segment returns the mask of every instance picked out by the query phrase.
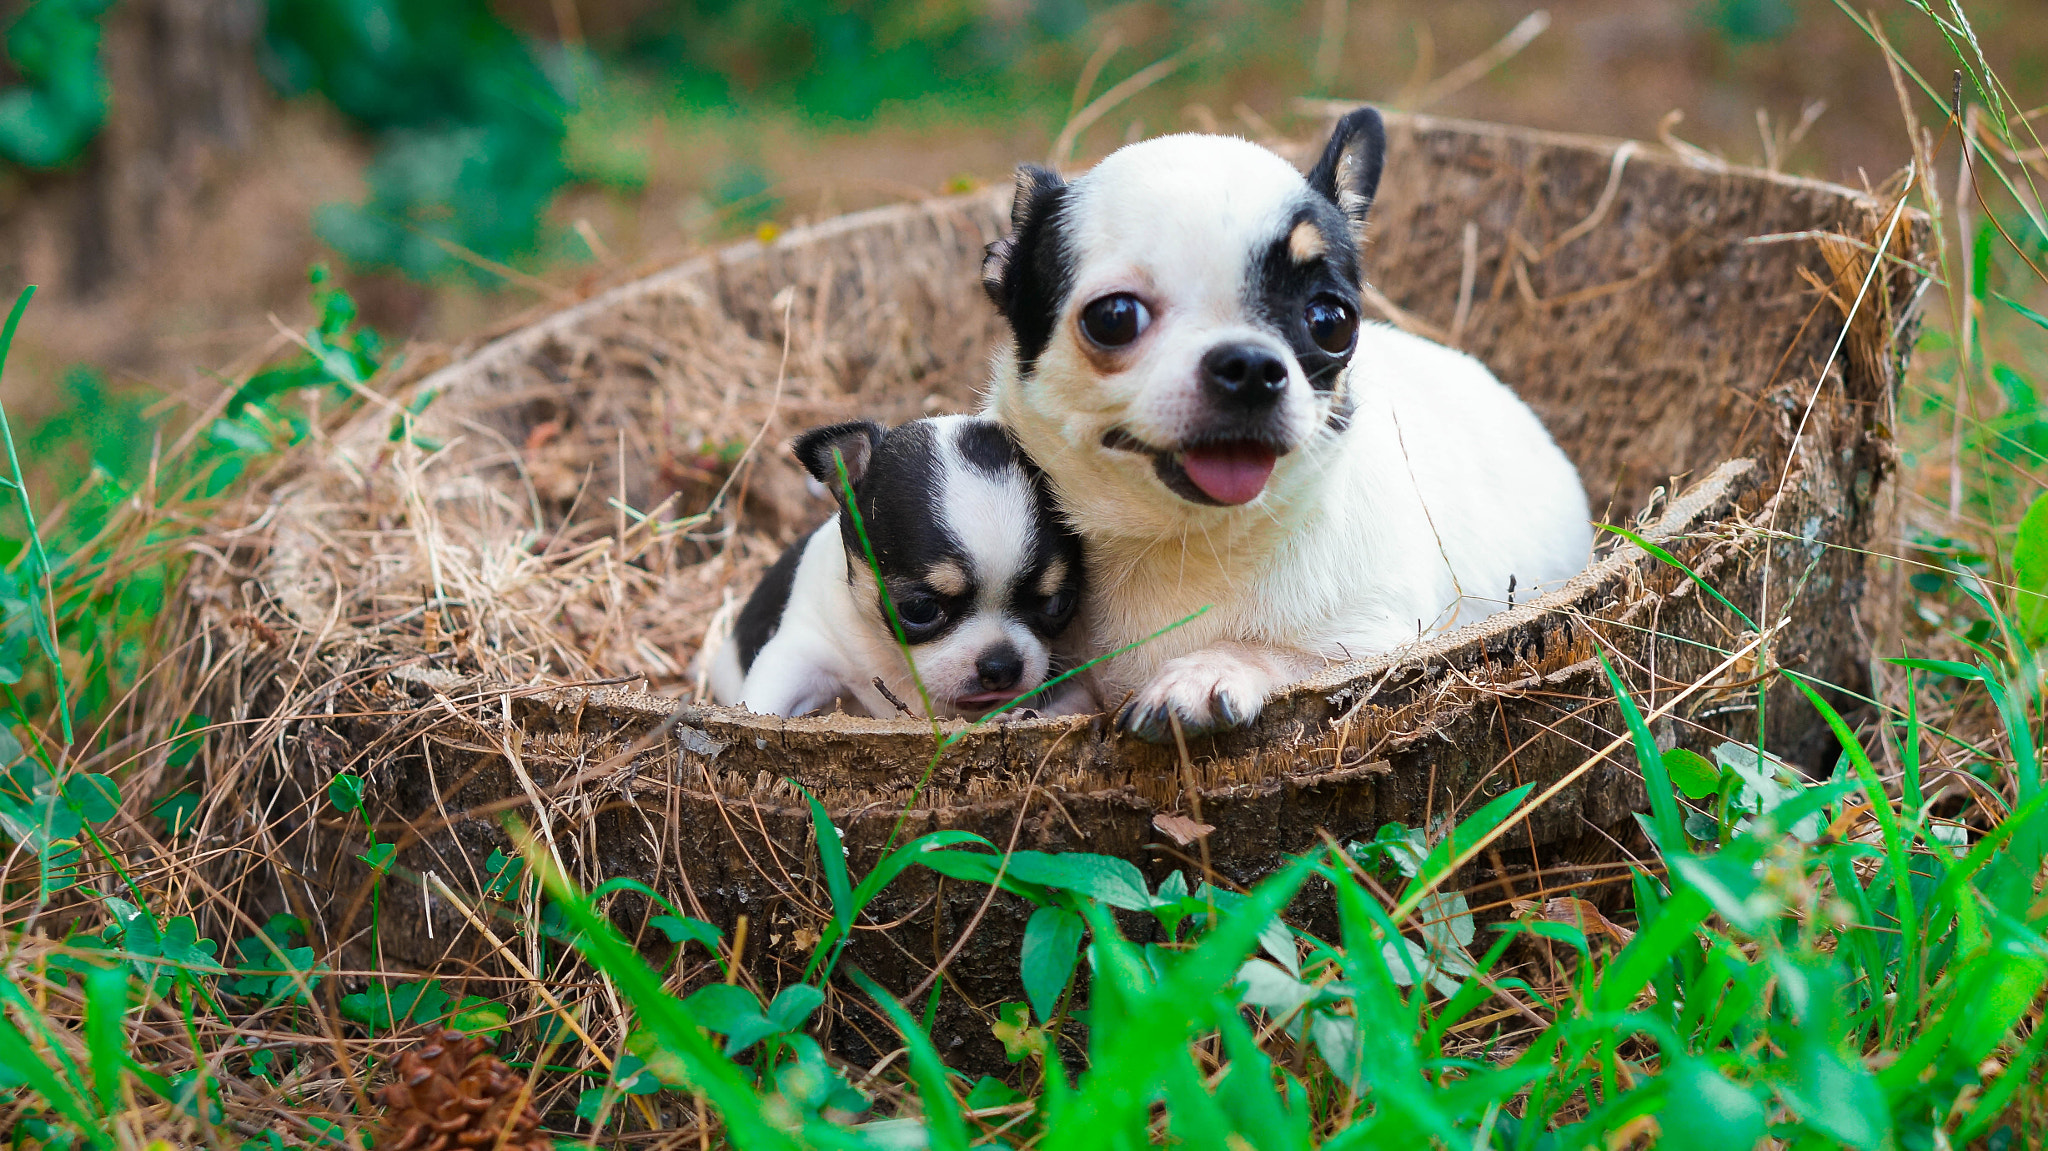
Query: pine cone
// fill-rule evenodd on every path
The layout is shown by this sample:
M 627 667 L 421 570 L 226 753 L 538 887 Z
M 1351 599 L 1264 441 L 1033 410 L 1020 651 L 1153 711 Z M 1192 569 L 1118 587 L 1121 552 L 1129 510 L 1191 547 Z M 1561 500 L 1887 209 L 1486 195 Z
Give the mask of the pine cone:
M 396 1060 L 392 1081 L 383 1088 L 379 1097 L 386 1110 L 382 1129 L 375 1142 L 379 1151 L 452 1151 L 459 1148 L 499 1148 L 505 1151 L 549 1151 L 552 1143 L 538 1133 L 539 1117 L 525 1095 L 526 1081 L 490 1053 L 487 1039 L 438 1029 Z

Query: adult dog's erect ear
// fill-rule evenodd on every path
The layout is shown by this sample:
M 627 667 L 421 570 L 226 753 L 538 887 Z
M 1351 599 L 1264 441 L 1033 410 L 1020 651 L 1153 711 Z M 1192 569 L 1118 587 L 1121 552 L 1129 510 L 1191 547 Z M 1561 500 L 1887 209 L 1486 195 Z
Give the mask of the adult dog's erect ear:
M 885 428 L 871 421 L 853 421 L 814 429 L 798 437 L 792 445 L 793 453 L 806 470 L 826 488 L 838 503 L 846 502 L 834 451 L 844 460 L 847 480 L 857 486 L 863 479 L 876 447 L 884 436 Z
M 1353 230 L 1362 237 L 1363 227 L 1382 175 L 1386 145 L 1383 121 L 1376 109 L 1361 106 L 1339 120 L 1320 159 L 1307 179 L 1311 187 L 1340 208 L 1350 220 Z
M 1016 185 L 1011 211 L 1011 234 L 987 245 L 982 266 L 982 284 L 999 311 L 1009 318 L 1017 295 L 1013 262 L 1019 241 L 1027 242 L 1035 223 L 1039 222 L 1052 210 L 1066 184 L 1058 174 L 1046 168 L 1026 164 L 1016 170 Z

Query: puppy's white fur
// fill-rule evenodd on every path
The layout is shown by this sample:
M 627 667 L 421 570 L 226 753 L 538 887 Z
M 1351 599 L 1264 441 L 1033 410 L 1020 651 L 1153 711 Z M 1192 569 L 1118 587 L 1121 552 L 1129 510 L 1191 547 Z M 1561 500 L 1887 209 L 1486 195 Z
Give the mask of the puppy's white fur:
M 899 713 L 873 682 L 878 678 L 913 711 L 922 708 L 917 682 L 881 611 L 871 572 L 843 546 L 841 511 L 805 540 L 778 628 L 743 672 L 738 647 L 729 634 L 719 638 L 709 677 L 713 698 L 763 714 L 804 715 L 842 700 L 855 712 L 883 718 Z M 988 707 L 960 706 L 959 698 L 984 692 L 977 680 L 976 658 L 1006 642 L 1023 660 L 1022 678 L 1012 694 L 1022 695 L 1045 681 L 1054 661 L 1051 646 L 1013 613 L 1011 597 L 1019 580 L 1028 575 L 1044 510 L 1021 469 L 1011 468 L 996 477 L 965 462 L 956 437 L 973 416 L 929 418 L 936 468 L 932 506 L 950 537 L 964 549 L 958 578 L 975 586 L 975 596 L 967 615 L 941 638 L 909 648 L 937 716 L 978 715 Z M 1084 710 L 1087 700 L 1070 690 L 1059 695 L 1047 710 Z
M 1044 348 L 1026 370 L 1013 349 L 997 356 L 988 406 L 1048 474 L 1086 549 L 1091 577 L 1082 620 L 1098 652 L 1140 640 L 1202 609 L 1207 612 L 1105 665 L 1100 693 L 1109 702 L 1137 692 L 1126 714 L 1175 714 L 1195 730 L 1249 723 L 1271 691 L 1330 662 L 1356 659 L 1486 616 L 1505 607 L 1511 580 L 1525 597 L 1570 578 L 1586 565 L 1592 536 L 1579 475 L 1527 406 L 1471 357 L 1383 325 L 1365 323 L 1334 390 L 1314 390 L 1285 340 L 1246 304 L 1252 264 L 1278 241 L 1298 259 L 1320 253 L 1291 223 L 1308 188 L 1301 174 L 1273 153 L 1240 139 L 1175 135 L 1122 148 L 1072 184 L 1059 208 L 1070 287 Z M 1180 444 L 1204 401 L 1194 382 L 1202 354 L 1225 341 L 1257 342 L 1283 354 L 1290 376 L 1277 415 L 1291 443 L 1258 498 L 1239 506 L 1202 506 L 1170 491 L 1146 456 L 1103 444 L 1118 429 L 1154 446 Z M 1118 291 L 1136 294 L 1150 308 L 1152 324 L 1124 355 L 1107 355 L 1080 331 L 1076 317 L 1089 302 Z M 1335 404 L 1353 408 L 1340 430 L 1326 422 Z

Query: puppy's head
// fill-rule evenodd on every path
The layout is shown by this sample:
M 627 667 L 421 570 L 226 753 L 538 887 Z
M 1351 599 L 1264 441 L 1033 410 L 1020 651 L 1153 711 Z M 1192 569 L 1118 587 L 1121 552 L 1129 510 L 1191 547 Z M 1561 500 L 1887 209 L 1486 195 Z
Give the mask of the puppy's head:
M 1083 574 L 1080 541 L 1056 512 L 1043 477 L 1001 425 L 988 418 L 949 416 L 918 420 L 888 431 L 868 421 L 837 425 L 807 432 L 793 445 L 798 459 L 838 500 L 849 577 L 866 626 L 878 637 L 890 636 L 883 596 L 892 607 L 937 713 L 977 715 L 1037 688 L 1054 672 L 1052 642 L 1072 620 L 1079 603 Z M 877 669 L 907 702 L 915 698 L 906 670 L 882 640 Z M 882 577 L 879 594 L 868 564 L 869 547 Z
M 1385 156 L 1384 129 L 1376 111 L 1361 108 L 1340 121 L 1319 162 L 1306 179 L 1274 153 L 1238 138 L 1174 135 L 1122 148 L 1071 184 L 1035 166 L 1020 169 L 1010 236 L 989 246 L 983 284 L 1015 332 L 1014 360 L 998 365 L 996 408 L 1058 481 L 1070 504 L 1088 504 L 1085 488 L 1115 485 L 1120 517 L 1176 531 L 1208 509 L 1258 501 L 1319 437 L 1340 433 L 1351 413 L 1345 382 L 1360 320 L 1361 237 Z

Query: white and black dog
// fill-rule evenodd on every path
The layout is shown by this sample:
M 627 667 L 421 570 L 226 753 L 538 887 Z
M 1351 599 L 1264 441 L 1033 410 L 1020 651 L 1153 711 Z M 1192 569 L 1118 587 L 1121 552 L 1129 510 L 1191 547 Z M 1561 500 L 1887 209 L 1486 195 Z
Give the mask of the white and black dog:
M 914 421 L 889 431 L 865 420 L 815 429 L 794 441 L 794 455 L 840 504 L 839 513 L 792 546 L 767 570 L 712 659 L 710 680 L 714 699 L 765 714 L 803 715 L 841 700 L 872 716 L 895 715 L 895 699 L 917 708 L 920 696 L 882 607 L 887 594 L 938 717 L 980 716 L 1039 687 L 1062 666 L 1054 644 L 1078 612 L 1085 571 L 1079 539 L 1058 514 L 1043 476 L 998 422 L 983 417 L 944 416 Z M 1045 710 L 1088 710 L 1085 691 L 1066 695 Z M 862 526 L 856 530 L 838 470 L 842 459 Z M 860 534 L 864 529 L 885 589 L 879 595 Z
M 1363 108 L 1343 118 L 1307 179 L 1276 154 L 1240 138 L 1177 134 L 1124 147 L 1069 184 L 1044 168 L 1020 167 L 1009 236 L 989 246 L 983 281 L 1016 337 L 995 362 L 989 406 L 1050 477 L 1064 511 L 1084 539 L 1091 584 L 1082 619 L 1097 652 L 1134 642 L 1206 606 L 1201 617 L 1105 665 L 1099 691 L 1108 703 L 1133 693 L 1121 722 L 1145 739 L 1170 738 L 1169 716 L 1196 732 L 1248 724 L 1273 690 L 1331 662 L 1367 656 L 1503 609 L 1512 590 L 1554 587 L 1586 566 L 1592 536 L 1580 477 L 1532 412 L 1473 358 L 1361 317 L 1361 243 L 1386 152 L 1379 114 Z

